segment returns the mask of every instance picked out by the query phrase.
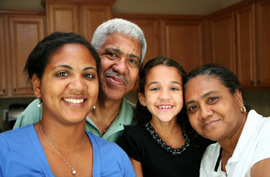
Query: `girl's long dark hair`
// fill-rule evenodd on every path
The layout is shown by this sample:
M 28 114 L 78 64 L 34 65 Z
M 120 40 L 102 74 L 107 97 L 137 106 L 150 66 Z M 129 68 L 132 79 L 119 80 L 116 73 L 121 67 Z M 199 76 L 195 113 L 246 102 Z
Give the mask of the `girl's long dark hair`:
M 164 65 L 169 67 L 173 67 L 177 69 L 182 78 L 183 86 L 185 85 L 186 79 L 187 76 L 185 71 L 182 66 L 178 64 L 175 60 L 169 58 L 163 57 L 158 57 L 150 60 L 149 60 L 141 70 L 139 76 L 140 76 L 139 83 L 139 92 L 143 94 L 144 94 L 144 88 L 146 80 L 147 75 L 152 68 L 159 65 Z M 188 119 L 187 112 L 185 105 L 183 105 L 183 107 L 179 114 L 177 116 L 177 121 L 181 127 L 182 131 L 188 135 L 193 145 L 199 146 L 201 143 L 202 137 L 198 135 L 195 131 L 191 126 Z M 142 106 L 138 100 L 135 110 L 134 114 L 134 118 L 138 124 L 144 124 L 150 121 L 152 117 L 151 113 L 148 110 L 146 106 Z M 184 100 L 184 95 L 182 95 L 183 97 L 183 102 Z

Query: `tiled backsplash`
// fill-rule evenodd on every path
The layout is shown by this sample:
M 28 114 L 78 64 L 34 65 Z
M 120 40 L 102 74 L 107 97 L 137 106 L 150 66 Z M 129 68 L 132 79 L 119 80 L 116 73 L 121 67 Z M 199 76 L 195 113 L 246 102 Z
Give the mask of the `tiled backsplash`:
M 249 90 L 243 92 L 243 96 L 246 104 L 247 104 L 253 108 L 260 114 L 264 115 L 265 116 L 270 116 L 270 90 L 259 90 L 261 91 L 255 90 Z M 15 104 L 29 104 L 34 98 L 12 98 L 10 99 L 0 99 L 0 133 L 2 129 L 3 131 L 3 123 L 4 125 L 3 116 L 3 110 L 8 109 L 10 105 Z

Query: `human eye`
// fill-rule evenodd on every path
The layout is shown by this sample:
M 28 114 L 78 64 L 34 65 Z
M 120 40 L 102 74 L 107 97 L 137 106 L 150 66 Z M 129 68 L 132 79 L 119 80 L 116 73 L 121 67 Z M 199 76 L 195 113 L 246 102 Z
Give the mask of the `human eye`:
M 176 87 L 173 87 L 169 90 L 176 91 L 180 90 L 180 89 Z
M 197 108 L 197 106 L 195 105 L 189 105 L 188 107 L 187 105 L 188 114 L 192 114 L 196 112 Z
M 57 72 L 56 75 L 56 77 L 67 77 L 68 75 L 68 73 L 63 71 L 59 72 Z
M 210 104 L 214 104 L 218 101 L 218 97 L 209 97 L 207 102 Z
M 152 87 L 151 89 L 150 87 L 150 91 L 158 91 L 160 89 L 156 87 Z
M 112 50 L 106 50 L 103 55 L 104 55 L 111 60 L 114 60 L 119 58 L 119 54 L 116 52 Z
M 129 58 L 128 61 L 132 66 L 138 67 L 139 66 L 139 62 L 138 59 L 133 58 Z
M 96 72 L 92 72 L 91 71 L 83 73 L 83 77 L 87 79 L 88 80 L 92 80 L 96 78 L 97 78 L 97 76 Z

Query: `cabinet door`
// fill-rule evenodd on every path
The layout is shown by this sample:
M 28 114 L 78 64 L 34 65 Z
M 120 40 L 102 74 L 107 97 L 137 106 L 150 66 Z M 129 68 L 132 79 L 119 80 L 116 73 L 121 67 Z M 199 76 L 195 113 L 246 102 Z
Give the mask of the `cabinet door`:
M 33 94 L 31 85 L 27 81 L 27 76 L 23 72 L 26 61 L 30 53 L 38 42 L 43 39 L 45 35 L 44 30 L 44 17 L 30 16 L 9 16 L 10 39 L 11 59 L 11 64 L 12 84 L 12 95 L 31 95 Z
M 100 6 L 88 5 L 84 5 L 80 7 L 81 15 L 80 21 L 81 27 L 81 34 L 90 42 L 91 42 L 93 33 L 100 24 L 112 18 L 112 11 L 110 6 Z
M 46 5 L 47 21 L 48 34 L 58 31 L 59 32 L 72 32 L 79 33 L 79 24 L 78 5 L 68 4 L 59 4 L 47 3 Z
M 234 12 L 228 12 L 230 13 L 223 14 L 211 19 L 212 42 L 212 62 L 215 63 L 219 64 L 231 70 L 235 73 L 236 73 L 236 69 L 235 48 L 235 23 Z
M 236 20 L 237 52 L 237 74 L 239 79 L 242 86 L 243 87 L 247 88 L 248 87 L 254 87 L 256 83 L 256 65 L 255 61 L 256 57 L 255 52 L 255 6 L 253 3 L 252 5 L 246 6 L 241 8 L 236 11 Z
M 257 71 L 258 87 L 270 87 L 270 24 L 269 26 L 270 20 L 270 0 L 267 0 L 257 3 L 257 32 Z
M 6 41 L 5 28 L 3 28 L 7 25 L 5 25 L 4 16 L 0 16 L 0 49 L 0 96 L 8 94 L 7 93 L 7 88 L 6 71 L 6 59 L 7 61 L 6 50 L 7 52 L 6 45 L 7 44 Z
M 163 37 L 162 42 L 162 47 L 165 51 L 164 52 L 164 56 L 174 59 L 188 72 L 189 72 L 193 69 L 199 65 L 203 64 L 203 58 L 202 35 L 202 21 L 195 21 L 189 20 L 191 21 L 172 20 L 163 21 Z

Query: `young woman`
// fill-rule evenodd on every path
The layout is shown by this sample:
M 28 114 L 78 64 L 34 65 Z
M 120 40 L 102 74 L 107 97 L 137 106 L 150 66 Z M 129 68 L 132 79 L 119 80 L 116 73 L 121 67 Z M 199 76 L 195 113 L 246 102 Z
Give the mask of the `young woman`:
M 66 176 L 92 176 L 96 177 L 103 176 L 114 177 L 124 176 L 128 177 L 135 176 L 133 169 L 128 157 L 123 150 L 113 143 L 104 140 L 90 133 L 85 132 L 86 117 L 93 108 L 97 100 L 99 87 L 98 72 L 100 61 L 99 56 L 90 44 L 82 36 L 72 33 L 53 33 L 40 42 L 31 53 L 26 63 L 25 70 L 28 74 L 33 86 L 34 93 L 39 100 L 38 106 L 43 105 L 42 119 L 38 123 L 30 125 L 11 131 L 0 134 L 0 176 Z
M 260 115 L 254 110 L 250 110 L 249 106 L 244 105 L 241 88 L 238 78 L 229 70 L 221 66 L 211 65 L 204 65 L 193 70 L 188 76 L 185 86 L 185 99 L 188 112 L 189 120 L 193 128 L 202 136 L 217 142 L 209 146 L 203 156 L 200 169 L 200 177 L 206 177 L 266 177 L 270 177 L 270 119 Z
M 146 64 L 140 73 L 139 90 L 138 99 L 139 101 L 135 110 L 135 117 L 138 121 L 138 125 L 126 128 L 122 136 L 118 142 L 121 147 L 126 151 L 130 158 L 137 177 L 162 177 L 166 176 L 173 177 L 185 176 L 192 177 L 198 177 L 200 162 L 205 146 L 199 137 L 196 138 L 192 133 L 193 132 L 188 122 L 184 106 L 183 93 L 183 85 L 185 82 L 186 74 L 182 67 L 177 62 L 168 58 L 160 57 L 151 60 Z

